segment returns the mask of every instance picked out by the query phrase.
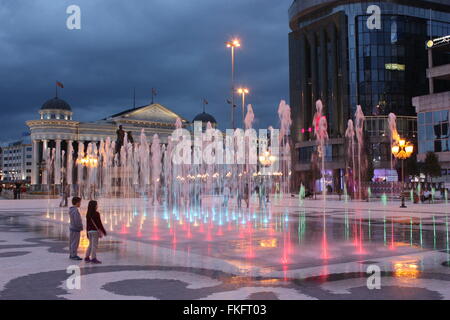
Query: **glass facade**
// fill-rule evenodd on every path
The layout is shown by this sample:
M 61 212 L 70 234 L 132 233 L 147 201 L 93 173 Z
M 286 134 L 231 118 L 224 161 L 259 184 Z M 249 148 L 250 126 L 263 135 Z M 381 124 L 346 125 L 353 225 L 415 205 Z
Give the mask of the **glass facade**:
M 365 114 L 387 114 L 391 112 L 404 115 L 415 115 L 411 101 L 413 94 L 418 95 L 427 94 L 427 80 L 424 76 L 424 71 L 427 64 L 427 53 L 424 48 L 427 32 L 427 24 L 425 20 L 406 16 L 392 15 L 382 15 L 381 30 L 369 30 L 366 25 L 369 16 L 357 16 L 358 37 L 357 35 L 358 51 L 358 88 L 359 102 L 363 107 Z
M 367 116 L 364 123 L 365 125 L 365 132 L 367 136 L 372 137 L 379 137 L 388 136 L 390 133 L 387 116 Z M 417 126 L 416 117 L 404 117 L 398 116 L 396 120 L 397 130 L 400 136 L 407 138 L 412 139 L 416 138 L 417 134 Z
M 291 133 L 293 141 L 296 146 L 296 160 L 303 164 L 310 163 L 313 150 L 311 143 L 315 136 L 309 132 L 315 110 L 316 99 L 322 99 L 324 106 L 324 112 L 328 121 L 328 134 L 332 145 L 327 149 L 326 161 L 335 168 L 344 169 L 346 165 L 345 148 L 345 133 L 348 119 L 354 118 L 357 105 L 361 106 L 366 117 L 365 128 L 368 151 L 374 162 L 374 166 L 380 168 L 388 168 L 391 157 L 387 116 L 391 112 L 397 114 L 397 127 L 400 135 L 419 145 L 419 153 L 431 148 L 435 151 L 448 148 L 448 135 L 444 135 L 448 127 L 448 122 L 435 128 L 436 124 L 430 123 L 428 131 L 435 134 L 426 140 L 416 141 L 420 131 L 426 129 L 424 124 L 418 128 L 415 108 L 412 103 L 412 97 L 429 94 L 429 82 L 426 76 L 428 65 L 427 40 L 450 35 L 450 2 L 446 5 L 425 0 L 354 1 L 296 0 L 290 10 L 290 26 L 292 30 L 289 36 L 290 102 L 293 122 Z M 377 5 L 381 11 L 381 29 L 369 28 L 367 23 L 370 16 L 367 12 L 370 5 Z M 307 171 L 306 166 L 302 166 L 298 171 Z
M 390 131 L 388 123 L 388 116 L 367 116 L 365 122 L 365 133 L 368 138 L 370 154 L 375 167 L 379 167 L 382 162 L 388 163 L 391 158 L 391 145 L 389 141 Z M 398 116 L 396 120 L 397 130 L 400 136 L 412 142 L 416 146 L 417 136 L 417 124 L 416 117 Z
M 450 137 L 449 118 L 450 114 L 449 110 L 438 111 L 419 113 L 418 117 L 419 139 L 419 153 L 434 152 L 443 152 L 450 151 Z
M 361 104 L 366 114 L 387 114 L 392 111 L 397 114 L 408 115 L 415 114 L 411 102 L 411 92 L 418 90 L 424 94 L 428 92 L 428 85 L 426 81 L 425 72 L 427 66 L 425 45 L 426 39 L 442 37 L 450 34 L 450 1 L 448 11 L 426 9 L 434 6 L 427 2 L 425 6 L 406 5 L 392 1 L 362 1 L 358 3 L 342 4 L 316 11 L 298 20 L 295 30 L 308 29 L 314 24 L 337 13 L 346 13 L 348 28 L 347 32 L 348 66 L 350 115 L 354 114 L 356 110 L 356 105 Z M 367 27 L 367 7 L 374 4 L 381 8 L 382 28 L 372 30 Z M 406 70 L 398 70 L 398 65 L 404 65 Z M 380 105 L 385 109 L 377 110 L 376 105 Z M 389 83 L 382 84 L 385 80 Z
M 325 148 L 325 161 L 328 162 L 337 161 L 343 158 L 344 156 L 344 146 L 335 144 L 336 145 L 326 145 Z M 312 156 L 313 152 L 317 152 L 317 146 L 310 146 L 306 147 L 303 147 L 299 150 L 298 155 L 298 161 L 303 164 L 307 164 L 311 163 Z
M 358 3 L 343 4 L 317 11 L 308 16 L 298 20 L 297 26 L 299 30 L 339 12 L 344 12 L 347 17 L 348 25 L 348 45 L 350 114 L 354 114 L 356 110 L 356 105 L 361 104 L 367 114 L 373 114 L 373 109 L 378 102 L 385 103 L 388 108 L 393 107 L 397 109 L 397 113 L 407 115 L 413 112 L 411 101 L 399 96 L 406 89 L 401 80 L 408 76 L 408 70 L 425 78 L 425 70 L 428 62 L 422 56 L 420 61 L 414 61 L 414 54 L 425 55 L 425 43 L 427 39 L 445 36 L 450 34 L 450 8 L 446 11 L 432 10 L 413 5 L 414 1 L 411 1 L 411 5 L 400 4 L 395 1 L 362 1 Z M 393 61 L 398 60 L 408 62 L 404 74 L 392 71 L 388 76 L 384 69 L 381 75 L 370 71 L 370 81 L 374 85 L 363 85 L 364 92 L 360 92 L 360 83 L 366 82 L 366 67 L 370 66 L 370 70 L 379 70 L 387 64 L 381 63 L 385 58 L 393 58 Z M 369 30 L 364 22 L 368 22 L 367 7 L 374 4 L 381 8 L 382 24 L 381 30 Z M 389 98 L 389 87 L 379 86 L 379 80 L 387 77 L 395 83 L 390 95 L 395 100 L 391 102 L 384 98 Z M 368 63 L 361 62 L 369 51 L 374 54 L 375 60 Z M 429 86 L 425 83 L 421 83 L 424 87 L 425 93 Z M 432 7 L 432 4 L 427 3 L 426 7 Z M 361 36 L 361 32 L 367 34 Z M 383 57 L 380 61 L 377 57 Z

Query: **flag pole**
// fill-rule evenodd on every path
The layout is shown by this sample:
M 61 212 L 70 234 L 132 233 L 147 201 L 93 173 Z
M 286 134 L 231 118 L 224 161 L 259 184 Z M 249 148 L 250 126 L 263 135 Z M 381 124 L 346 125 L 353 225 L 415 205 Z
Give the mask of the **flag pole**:
M 136 106 L 136 99 L 135 90 L 135 86 L 133 89 L 133 107 L 135 110 Z
M 57 81 L 55 81 L 55 97 L 58 98 L 58 90 L 57 87 L 58 89 Z

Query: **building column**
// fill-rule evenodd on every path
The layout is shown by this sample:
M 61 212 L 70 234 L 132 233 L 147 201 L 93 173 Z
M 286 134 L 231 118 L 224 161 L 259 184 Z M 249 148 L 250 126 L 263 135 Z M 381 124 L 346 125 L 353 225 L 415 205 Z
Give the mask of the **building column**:
M 433 53 L 432 55 L 433 50 L 432 49 L 428 49 L 428 68 L 433 68 Z M 432 94 L 434 93 L 434 81 L 432 76 L 428 75 L 429 77 L 429 93 Z
M 67 143 L 67 151 L 66 170 L 66 180 L 68 185 L 70 185 L 74 182 L 72 180 L 73 174 L 73 142 L 72 140 L 68 140 Z
M 312 120 L 308 118 L 306 113 L 307 107 L 307 96 L 306 96 L 308 84 L 307 69 L 307 60 L 306 41 L 306 37 L 303 32 L 300 37 L 300 76 L 301 88 L 300 107 L 299 114 L 300 118 L 299 122 L 304 129 L 306 134 L 308 129 L 311 125 Z M 305 134 L 302 134 L 301 137 L 301 141 L 305 141 Z
M 340 125 L 342 128 L 346 125 L 347 121 L 350 117 L 349 111 L 355 106 L 350 106 L 349 87 L 349 76 L 347 58 L 345 58 L 349 56 L 348 50 L 347 37 L 347 23 L 345 15 L 341 15 L 339 18 L 339 23 L 338 27 L 337 32 L 338 39 L 337 40 L 340 44 L 340 52 L 338 57 L 341 57 L 339 64 L 339 69 L 338 76 L 340 77 L 338 81 L 339 84 L 340 104 L 339 112 L 343 121 L 341 121 Z M 343 133 L 345 129 L 342 129 Z
M 321 86 L 320 95 L 325 108 L 324 112 L 325 116 L 330 114 L 330 110 L 327 102 L 327 94 L 328 96 L 327 87 L 327 73 L 328 75 L 327 68 L 328 55 L 327 44 L 327 39 L 325 27 L 320 30 L 320 37 L 319 35 L 320 43 L 320 59 L 321 57 L 319 64 L 320 68 Z
M 311 119 L 309 125 L 313 126 L 312 121 L 313 123 L 313 115 L 315 112 L 315 103 L 318 99 L 317 88 L 317 53 L 316 40 L 316 36 L 314 32 L 310 32 L 308 35 L 308 41 L 310 45 L 310 64 L 311 76 L 310 80 L 311 86 L 311 106 L 306 109 L 307 119 Z
M 56 185 L 60 185 L 61 183 L 61 140 L 59 139 L 57 140 L 55 140 L 56 146 L 55 154 L 54 173 L 54 184 Z
M 32 169 L 31 176 L 31 185 L 37 185 L 38 183 L 38 166 L 39 146 L 39 141 L 37 140 L 33 140 L 32 145 L 32 166 L 31 171 Z
M 41 184 L 44 185 L 45 185 L 49 184 L 48 177 L 48 173 L 46 169 L 47 165 L 48 157 L 48 140 L 42 140 L 42 146 L 43 144 L 42 151 L 42 159 L 41 163 L 45 161 L 45 166 L 43 167 L 42 176 L 42 180 Z
M 331 55 L 330 60 L 331 58 L 332 81 L 331 86 L 332 98 L 331 96 L 333 115 L 333 120 L 332 118 L 333 126 L 332 126 L 334 133 L 338 136 L 343 136 L 343 132 L 341 130 L 341 123 L 345 120 L 341 119 L 341 115 L 338 108 L 338 77 L 337 44 L 336 29 L 334 23 L 329 25 L 329 32 L 331 48 Z

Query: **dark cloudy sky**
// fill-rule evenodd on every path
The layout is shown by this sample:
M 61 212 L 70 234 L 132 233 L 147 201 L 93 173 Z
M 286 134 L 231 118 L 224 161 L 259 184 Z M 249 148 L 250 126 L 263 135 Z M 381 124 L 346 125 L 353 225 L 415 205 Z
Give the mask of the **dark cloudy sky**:
M 229 95 L 230 77 L 230 53 L 223 43 L 235 36 L 242 38 L 242 48 L 238 49 L 236 59 L 236 82 L 247 86 L 252 90 L 248 101 L 254 105 L 257 127 L 265 127 L 276 122 L 279 99 L 288 99 L 288 19 L 287 12 L 292 0 L 32 0 L 0 0 L 0 86 L 1 130 L 0 141 L 8 141 L 19 137 L 27 128 L 24 121 L 38 118 L 38 110 L 46 100 L 53 97 L 55 80 L 61 81 L 65 87 L 59 95 L 72 106 L 75 120 L 84 121 L 96 120 L 123 110 L 132 106 L 133 87 L 135 87 L 138 107 L 151 101 L 151 87 L 157 87 L 157 101 L 190 120 L 202 110 L 201 101 L 204 96 L 209 102 L 208 111 L 214 115 L 223 129 L 229 126 L 229 110 L 226 100 Z M 81 7 L 81 30 L 67 30 L 66 25 L 66 9 L 71 3 Z

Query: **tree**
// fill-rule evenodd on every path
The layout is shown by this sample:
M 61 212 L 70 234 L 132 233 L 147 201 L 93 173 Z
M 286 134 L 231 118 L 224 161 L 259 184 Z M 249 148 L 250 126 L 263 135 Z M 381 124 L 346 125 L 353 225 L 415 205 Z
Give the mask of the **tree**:
M 422 167 L 422 173 L 424 173 L 427 178 L 430 177 L 432 178 L 441 176 L 441 167 L 439 163 L 439 160 L 437 156 L 434 152 L 427 152 L 426 157 L 424 163 Z

